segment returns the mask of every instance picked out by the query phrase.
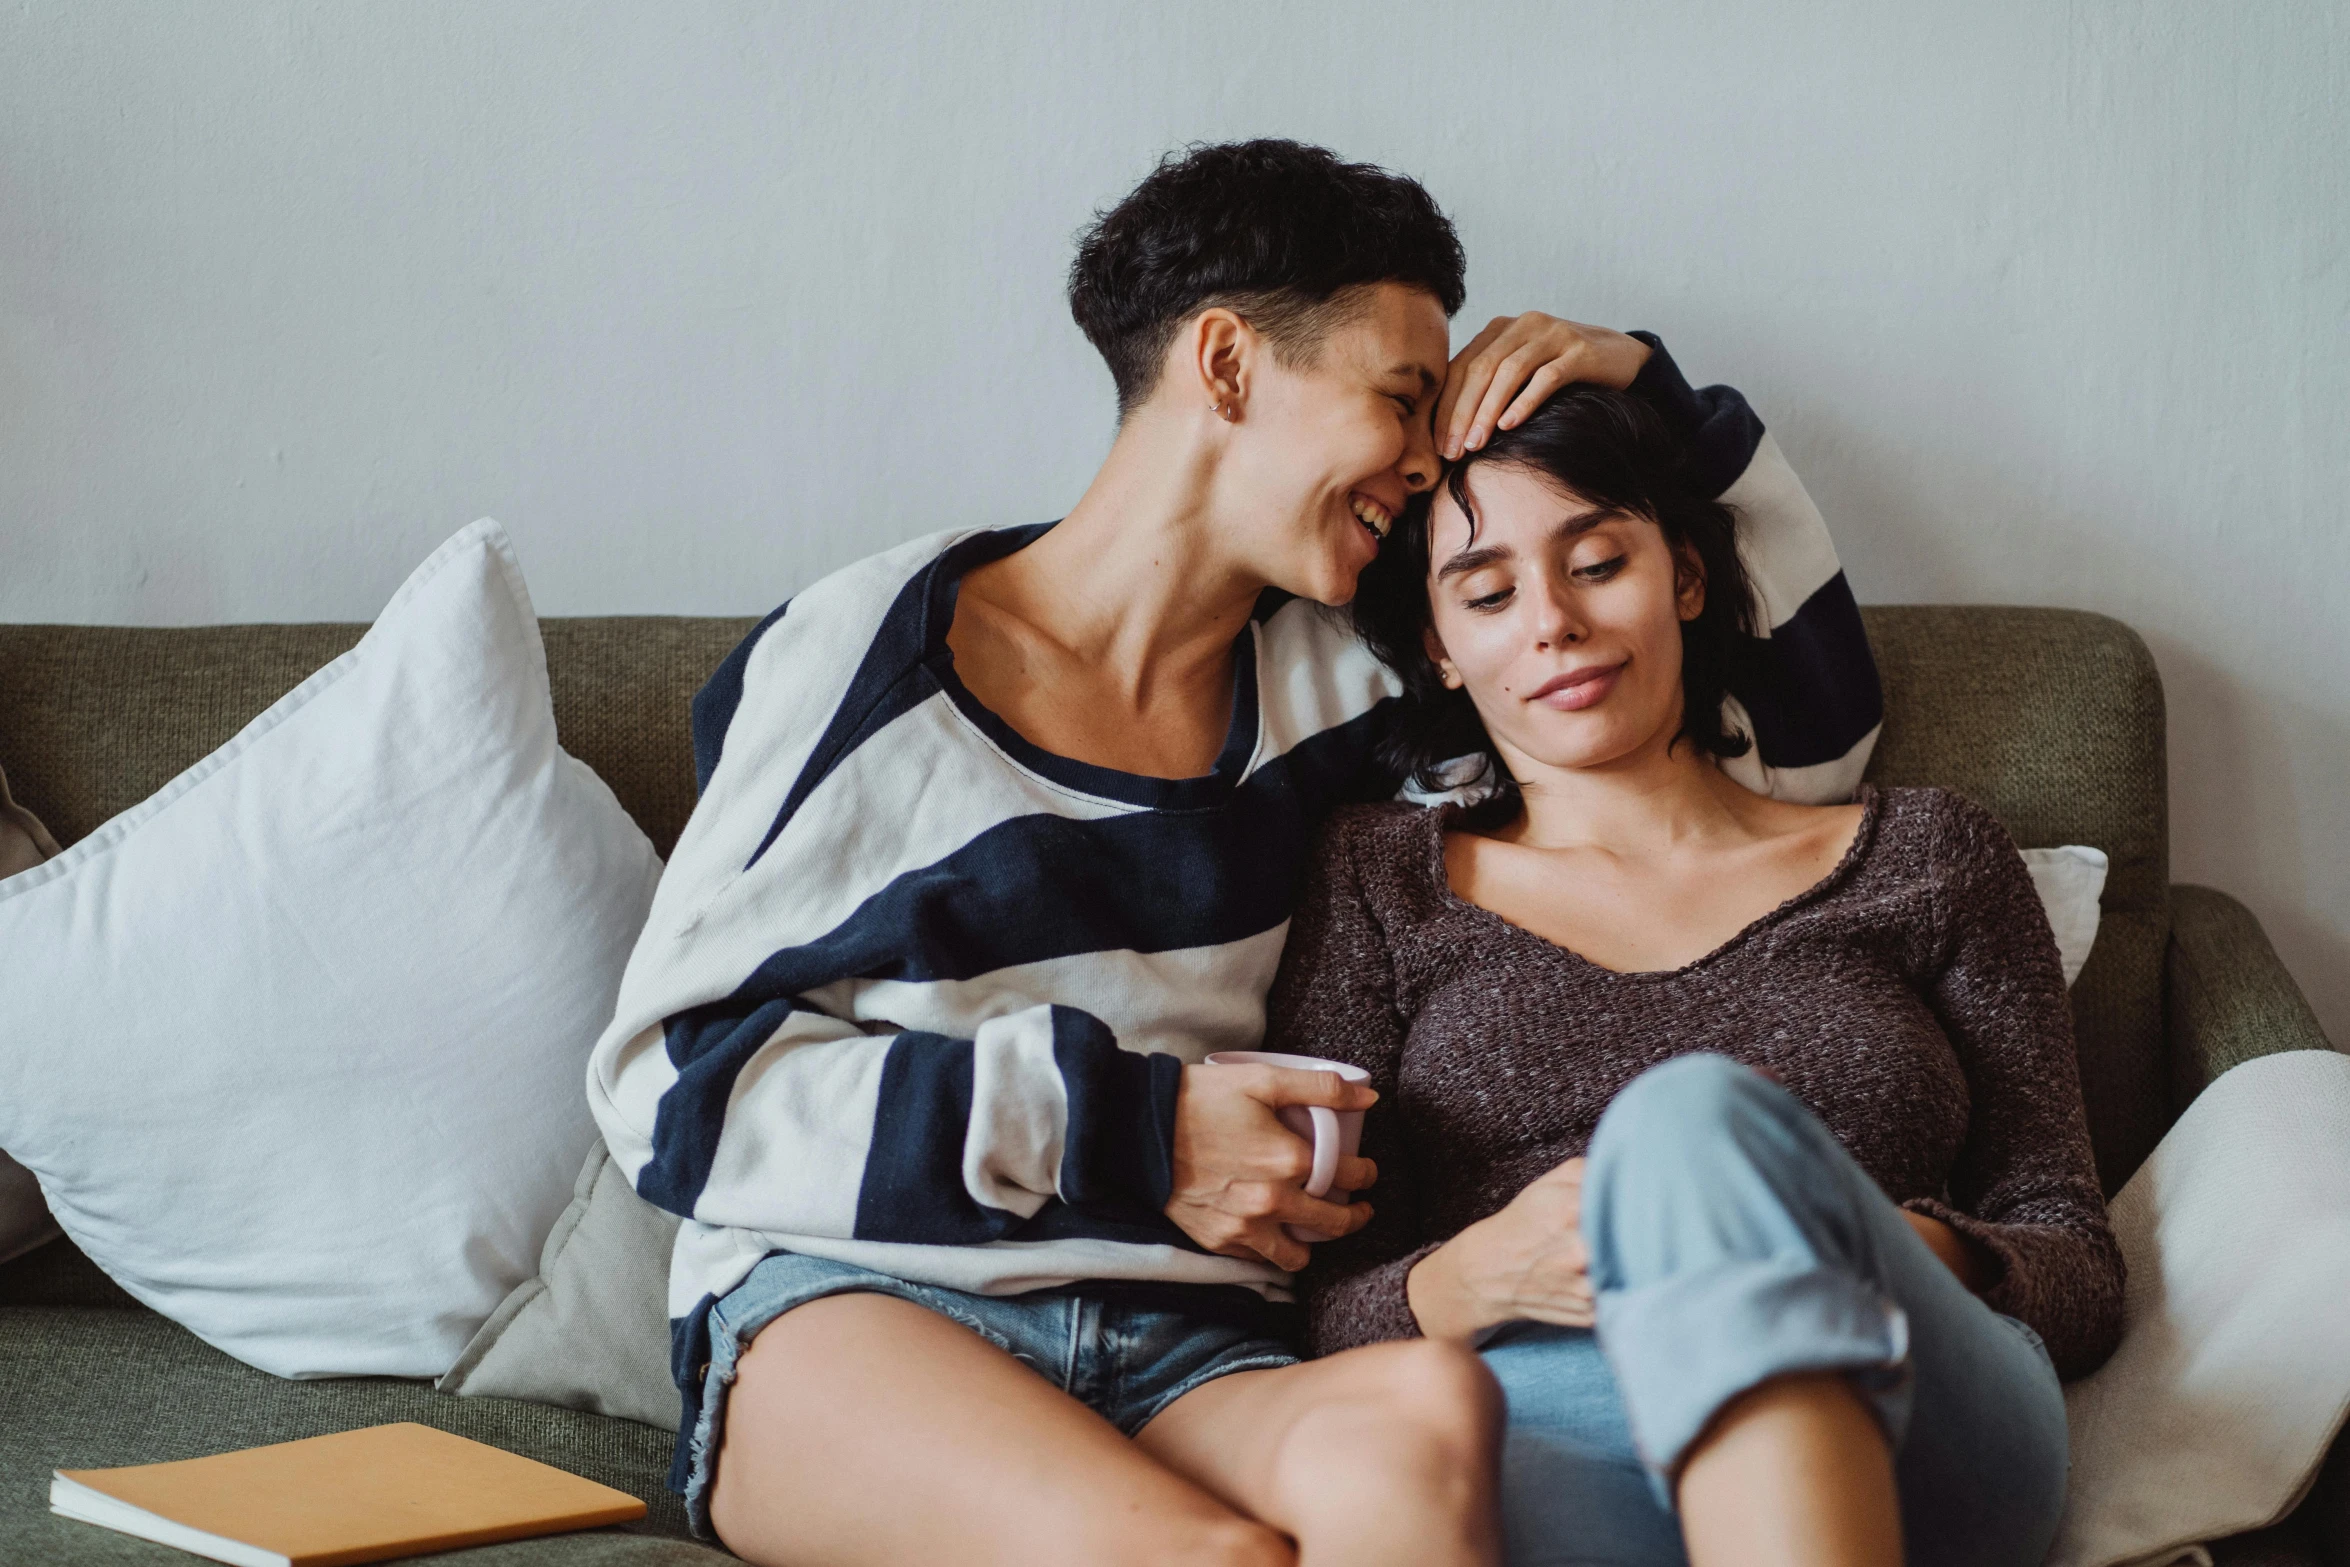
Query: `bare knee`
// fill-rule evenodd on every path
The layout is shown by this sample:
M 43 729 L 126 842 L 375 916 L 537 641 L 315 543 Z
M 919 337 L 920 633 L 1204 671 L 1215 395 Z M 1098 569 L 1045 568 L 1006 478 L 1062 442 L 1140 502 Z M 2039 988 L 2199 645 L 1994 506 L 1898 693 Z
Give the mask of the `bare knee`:
M 1381 1375 L 1385 1401 L 1414 1427 L 1453 1446 L 1485 1448 L 1496 1442 L 1505 1414 L 1505 1402 L 1497 1382 L 1479 1355 L 1467 1345 L 1452 1341 L 1424 1339 L 1386 1345 Z
M 1298 1447 L 1334 1467 L 1393 1469 L 1399 1465 L 1474 1476 L 1491 1467 L 1506 1407 L 1497 1382 L 1478 1355 L 1463 1344 L 1437 1340 L 1413 1340 L 1356 1351 L 1361 1358 L 1346 1396 L 1333 1398 L 1301 1418 L 1294 1440 Z

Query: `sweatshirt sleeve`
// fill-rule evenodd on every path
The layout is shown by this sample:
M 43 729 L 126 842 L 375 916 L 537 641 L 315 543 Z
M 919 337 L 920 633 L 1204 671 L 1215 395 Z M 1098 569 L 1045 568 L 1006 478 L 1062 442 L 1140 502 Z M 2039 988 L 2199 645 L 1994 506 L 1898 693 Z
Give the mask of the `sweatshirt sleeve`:
M 1126 1052 L 1099 1020 L 1075 1008 L 1047 1004 L 987 1020 L 970 1039 L 911 1031 L 872 1035 L 793 996 L 751 997 L 717 1009 L 690 1009 L 641 1031 L 597 1112 L 609 1148 L 646 1200 L 702 1223 L 787 1235 L 947 1245 L 1003 1240 L 1055 1198 L 1081 1214 L 1123 1224 L 1159 1227 L 1171 1186 L 1171 1132 L 1182 1064 L 1172 1055 Z M 615 1113 L 618 1103 L 651 1094 L 651 1121 Z
M 1388 940 L 1368 908 L 1348 851 L 1362 813 L 1341 812 L 1318 841 L 1268 1004 L 1268 1049 L 1343 1061 L 1364 1068 L 1381 1098 L 1366 1117 L 1361 1151 L 1378 1165 L 1378 1182 L 1364 1195 L 1375 1207 L 1371 1222 L 1352 1236 L 1318 1245 L 1298 1284 L 1307 1311 L 1309 1343 L 1315 1355 L 1420 1333 L 1404 1289 L 1409 1270 L 1435 1246 L 1424 1240 L 1398 1078 L 1406 1030 L 1397 1009 Z
M 1690 443 L 1699 481 L 1737 514 L 1741 554 L 1755 591 L 1757 628 L 1725 705 L 1732 727 L 1756 741 L 1747 755 L 1724 764 L 1730 773 L 1754 790 L 1803 804 L 1847 801 L 1860 782 L 1882 722 L 1882 688 L 1858 609 L 1824 520 L 1786 459 L 1745 398 L 1727 385 L 1693 389 L 1655 334 L 1635 332 L 1653 350 L 1629 390 L 1655 407 Z
M 723 664 L 693 706 L 700 800 L 678 843 L 623 978 L 615 1016 L 589 1057 L 588 1101 L 614 1159 L 646 1200 L 700 1223 L 779 1236 L 953 1245 L 1003 1240 L 1056 1200 L 1083 1217 L 1165 1232 L 1180 1060 L 1124 1049 L 1103 1020 L 1075 1006 L 1036 1004 L 985 1019 L 968 1038 L 907 1029 L 854 1013 L 859 984 L 876 975 L 919 974 L 956 935 L 903 893 L 950 876 L 896 817 L 870 810 L 854 789 L 825 789 L 847 756 L 906 732 L 892 723 L 935 691 L 902 618 L 920 610 L 924 578 L 878 558 L 813 589 L 766 621 Z M 991 826 L 977 817 L 933 838 L 950 847 Z
M 2084 1376 L 2108 1358 L 2119 1338 L 2124 1264 L 2107 1219 L 2086 1121 L 2065 984 L 2054 939 L 2025 867 L 2006 831 L 1987 811 L 1954 797 L 1944 894 L 1945 957 L 1928 997 L 1967 1074 L 1973 1103 L 1968 1133 L 1949 1180 L 1949 1201 L 1913 1200 L 1907 1207 L 1950 1224 L 1991 1254 L 2000 1273 L 1983 1298 L 1996 1310 L 2024 1321 L 2042 1337 L 2061 1376 Z

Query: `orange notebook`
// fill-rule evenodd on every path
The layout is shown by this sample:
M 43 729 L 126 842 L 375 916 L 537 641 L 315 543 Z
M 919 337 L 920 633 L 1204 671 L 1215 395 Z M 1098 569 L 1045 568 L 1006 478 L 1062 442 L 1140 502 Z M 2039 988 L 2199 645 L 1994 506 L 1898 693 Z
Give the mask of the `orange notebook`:
M 630 1521 L 645 1514 L 645 1504 L 633 1496 L 514 1454 L 416 1423 L 395 1423 L 180 1462 L 55 1473 L 49 1498 L 54 1512 L 243 1567 L 337 1567 Z

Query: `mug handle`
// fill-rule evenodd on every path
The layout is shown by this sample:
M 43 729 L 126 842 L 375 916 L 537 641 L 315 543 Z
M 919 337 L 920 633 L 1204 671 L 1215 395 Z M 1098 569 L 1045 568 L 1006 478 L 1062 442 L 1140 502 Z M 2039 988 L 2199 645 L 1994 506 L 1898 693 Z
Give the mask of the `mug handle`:
M 1340 1151 L 1339 1129 L 1335 1111 L 1323 1106 L 1307 1106 L 1314 1132 L 1312 1169 L 1304 1188 L 1305 1196 L 1323 1198 L 1333 1188 Z

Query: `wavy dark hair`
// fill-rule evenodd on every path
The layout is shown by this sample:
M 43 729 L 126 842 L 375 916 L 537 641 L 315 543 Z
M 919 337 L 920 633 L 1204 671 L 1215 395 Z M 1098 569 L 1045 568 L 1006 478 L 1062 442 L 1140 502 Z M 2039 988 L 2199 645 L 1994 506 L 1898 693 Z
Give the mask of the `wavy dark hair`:
M 1479 522 L 1467 481 L 1476 468 L 1519 468 L 1595 505 L 1655 522 L 1678 560 L 1699 570 L 1706 588 L 1702 611 L 1681 625 L 1683 717 L 1677 738 L 1716 758 L 1743 756 L 1753 742 L 1724 722 L 1723 702 L 1755 633 L 1753 590 L 1737 549 L 1734 511 L 1707 493 L 1688 442 L 1676 436 L 1651 404 L 1631 393 L 1581 384 L 1562 390 L 1514 429 L 1500 432 L 1448 469 L 1444 487 L 1469 520 L 1473 539 Z M 1474 810 L 1478 824 L 1490 826 L 1513 820 L 1523 808 L 1520 791 L 1465 690 L 1447 690 L 1424 645 L 1431 619 L 1429 534 L 1433 495 L 1415 496 L 1359 579 L 1350 614 L 1359 635 L 1405 686 L 1403 714 L 1382 745 L 1381 763 L 1425 791 L 1485 783 L 1493 790 Z M 1462 757 L 1481 759 L 1481 767 L 1462 777 L 1445 766 Z

